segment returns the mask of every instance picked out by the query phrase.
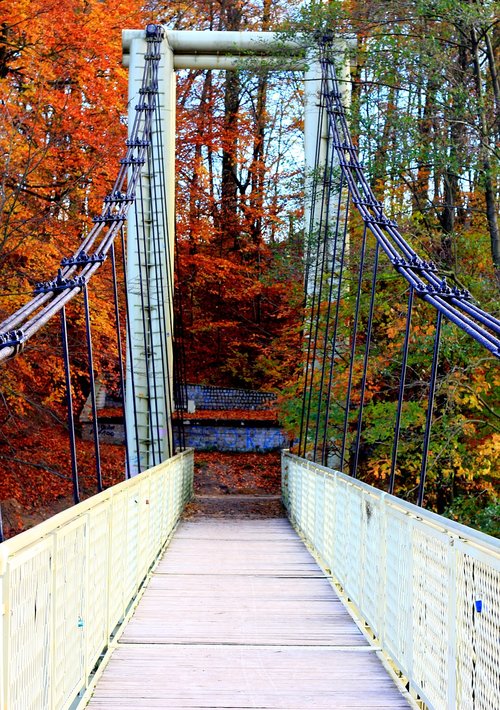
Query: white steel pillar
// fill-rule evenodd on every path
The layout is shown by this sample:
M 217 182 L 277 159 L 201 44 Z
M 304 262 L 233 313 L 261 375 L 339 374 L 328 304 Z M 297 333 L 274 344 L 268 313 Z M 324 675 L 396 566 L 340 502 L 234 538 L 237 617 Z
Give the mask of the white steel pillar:
M 330 175 L 326 177 L 333 179 L 326 191 L 323 187 L 323 178 L 327 156 L 330 149 L 328 143 L 328 120 L 325 109 L 321 109 L 322 72 L 317 50 L 311 50 L 306 56 L 307 67 L 304 78 L 304 143 L 305 165 L 305 189 L 304 218 L 305 239 L 313 237 L 310 252 L 310 260 L 306 290 L 309 295 L 313 293 L 316 268 L 316 260 L 322 261 L 322 251 L 317 252 L 316 241 L 320 224 L 328 218 L 329 232 L 333 239 L 337 225 L 337 212 L 338 190 L 336 185 L 340 186 L 340 164 L 335 153 Z M 333 44 L 336 60 L 336 70 L 341 89 L 343 103 L 347 108 L 350 104 L 351 93 L 350 80 L 350 64 L 348 55 L 349 41 L 338 40 Z M 325 269 L 328 273 L 332 268 L 338 268 L 338 264 L 332 264 L 333 241 L 325 260 Z M 346 215 L 343 205 L 338 216 L 340 234 L 342 234 Z M 336 262 L 339 258 L 341 249 L 337 246 Z M 318 278 L 322 277 L 318 268 Z
M 163 138 L 161 144 L 163 148 L 163 173 L 165 178 L 164 195 L 164 203 L 166 211 L 165 220 L 166 229 L 165 240 L 167 253 L 164 259 L 163 267 L 168 286 L 168 291 L 165 306 L 166 339 L 167 345 L 165 355 L 168 359 L 165 369 L 168 380 L 166 384 L 170 405 L 163 413 L 164 422 L 163 443 L 165 457 L 174 454 L 174 444 L 172 426 L 172 416 L 174 401 L 173 345 L 174 331 L 174 275 L 176 219 L 175 214 L 175 146 L 176 124 L 176 76 L 174 64 L 174 52 L 167 39 L 164 42 L 164 66 L 160 76 L 160 96 L 163 100 L 162 111 L 163 124 L 161 129 Z
M 173 454 L 171 415 L 173 407 L 173 281 L 175 190 L 175 78 L 172 49 L 164 39 L 158 79 L 159 122 L 153 117 L 153 130 L 151 156 L 144 166 L 136 210 L 130 209 L 127 230 L 127 284 L 130 328 L 127 346 L 126 417 L 128 443 L 132 476 Z M 136 112 L 135 107 L 142 99 L 140 94 L 147 44 L 142 33 L 135 33 L 130 40 L 128 125 L 131 132 Z
M 328 147 L 328 128 L 325 111 L 321 111 L 321 95 L 322 77 L 321 67 L 316 51 L 309 51 L 305 58 L 307 66 L 304 78 L 304 149 L 305 171 L 304 222 L 304 231 L 306 243 L 311 238 L 311 244 L 305 244 L 305 253 L 309 255 L 309 262 L 306 266 L 307 277 L 306 292 L 311 295 L 315 286 L 316 262 L 317 257 L 321 260 L 321 253 L 316 250 L 316 242 L 323 212 L 326 208 L 327 195 L 322 187 L 324 168 L 326 162 Z
M 153 118 L 152 163 L 148 168 L 153 209 L 152 220 L 153 225 L 148 266 L 149 289 L 152 306 L 150 314 L 153 352 L 155 367 L 151 375 L 156 377 L 156 395 L 151 402 L 151 411 L 154 424 L 154 432 L 151 447 L 155 453 L 150 464 L 158 460 L 158 456 L 163 460 L 174 453 L 174 447 L 171 417 L 174 406 L 173 343 L 174 314 L 173 310 L 174 298 L 175 195 L 175 148 L 176 80 L 174 68 L 174 55 L 168 41 L 164 38 L 161 51 L 162 58 L 159 69 L 158 84 L 158 121 Z
M 129 212 L 127 228 L 127 288 L 128 316 L 126 384 L 125 418 L 127 430 L 127 439 L 130 456 L 130 475 L 134 475 L 149 463 L 148 443 L 150 438 L 148 394 L 148 381 L 145 363 L 145 349 L 143 327 L 143 309 L 141 299 L 141 279 L 143 270 L 139 265 L 139 260 L 145 256 L 141 253 L 137 239 L 137 221 L 144 217 L 131 208 Z M 128 105 L 128 128 L 130 137 L 136 114 L 135 106 L 139 103 L 146 49 L 146 40 L 141 37 L 136 37 L 131 41 L 129 66 Z

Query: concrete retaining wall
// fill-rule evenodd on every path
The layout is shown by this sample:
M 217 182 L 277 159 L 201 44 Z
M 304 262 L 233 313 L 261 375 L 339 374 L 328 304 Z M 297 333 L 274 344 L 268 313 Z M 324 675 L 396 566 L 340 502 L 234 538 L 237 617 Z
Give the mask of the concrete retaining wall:
M 189 415 L 185 415 L 185 446 L 200 450 L 213 450 L 233 452 L 262 452 L 287 448 L 289 443 L 278 424 L 268 420 L 239 420 L 218 418 L 215 410 L 242 410 L 251 411 L 268 410 L 276 400 L 276 394 L 233 388 L 223 388 L 204 385 L 187 385 L 187 399 L 195 402 L 195 410 L 213 410 L 214 414 L 208 419 L 189 419 Z M 109 418 L 99 416 L 99 434 L 102 442 L 120 445 L 124 445 L 124 429 L 122 417 L 116 416 Z M 80 417 L 82 439 L 89 440 L 93 439 L 91 416 L 91 406 L 89 397 Z M 121 403 L 111 399 L 107 394 L 103 386 L 99 383 L 97 400 L 98 410 L 106 407 L 121 408 Z M 174 445 L 178 445 L 178 433 L 174 424 Z
M 224 423 L 219 421 L 218 424 L 193 421 L 184 425 L 186 446 L 201 450 L 214 450 L 226 452 L 263 452 L 283 449 L 288 447 L 289 441 L 279 427 L 266 424 L 261 424 L 247 421 L 241 424 L 233 422 Z M 174 429 L 174 441 L 178 435 Z
M 248 421 L 240 424 L 233 421 L 226 423 L 220 421 L 213 423 L 191 421 L 184 426 L 186 447 L 201 450 L 214 450 L 232 452 L 261 452 L 279 450 L 289 447 L 289 441 L 279 427 L 270 425 L 266 423 L 256 423 Z M 124 445 L 124 428 L 122 423 L 99 423 L 99 433 L 101 442 L 119 445 Z M 81 435 L 83 440 L 93 440 L 92 427 L 90 423 L 84 423 L 82 427 Z M 175 447 L 179 445 L 177 428 L 174 426 L 174 441 Z

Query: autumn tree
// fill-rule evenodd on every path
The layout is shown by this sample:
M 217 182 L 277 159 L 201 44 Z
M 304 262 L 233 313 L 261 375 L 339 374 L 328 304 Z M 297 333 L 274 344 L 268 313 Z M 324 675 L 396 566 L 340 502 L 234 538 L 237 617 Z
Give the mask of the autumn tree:
M 126 70 L 121 66 L 121 28 L 144 24 L 140 4 L 114 0 L 104 4 L 95 0 L 71 0 L 61 4 L 51 0 L 17 1 L 12 5 L 2 4 L 0 12 L 0 141 L 2 168 L 0 195 L 0 274 L 1 278 L 0 321 L 30 299 L 37 282 L 54 278 L 62 258 L 73 254 L 92 224 L 92 217 L 101 211 L 102 200 L 113 184 L 126 135 L 125 115 L 127 88 Z M 63 470 L 68 470 L 67 442 L 60 428 L 64 413 L 65 388 L 60 353 L 59 323 L 55 318 L 14 362 L 1 368 L 0 456 L 15 469 L 22 464 L 12 462 L 13 458 L 31 461 L 21 474 L 26 490 L 43 470 L 58 468 L 57 455 Z M 98 371 L 114 373 L 117 364 L 109 270 L 90 295 L 94 326 L 95 364 Z M 88 393 L 88 366 L 83 340 L 84 324 L 81 306 L 73 302 L 68 308 L 76 404 Z M 50 451 L 42 444 L 24 457 L 21 449 L 37 441 L 41 430 L 52 444 Z M 68 481 L 52 473 L 48 476 L 51 483 Z M 53 455 L 53 464 L 44 460 Z
M 184 297 L 188 339 L 188 370 L 192 378 L 203 378 L 210 382 L 256 386 L 275 384 L 278 371 L 268 372 L 269 342 L 278 337 L 300 299 L 295 279 L 300 257 L 297 251 L 293 264 L 283 269 L 282 252 L 299 246 L 292 220 L 300 213 L 300 169 L 290 151 L 300 155 L 300 125 L 288 106 L 277 100 L 277 92 L 300 101 L 297 82 L 287 82 L 269 67 L 250 72 L 243 67 L 239 71 L 215 72 L 186 72 L 178 77 L 178 177 L 177 214 L 180 251 L 180 283 Z M 226 31 L 275 29 L 289 10 L 282 3 L 266 1 L 253 3 L 209 2 L 158 4 L 157 10 L 167 25 L 176 29 L 194 28 Z M 295 300 L 295 306 L 288 306 L 288 297 Z

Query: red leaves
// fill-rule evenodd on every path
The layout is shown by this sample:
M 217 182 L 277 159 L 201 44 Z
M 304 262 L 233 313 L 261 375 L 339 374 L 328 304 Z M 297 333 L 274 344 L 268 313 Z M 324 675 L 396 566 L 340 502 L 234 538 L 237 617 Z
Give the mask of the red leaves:
M 9 441 L 9 446 L 4 445 L 0 447 L 0 500 L 15 500 L 7 506 L 12 513 L 7 521 L 7 535 L 19 532 L 26 523 L 38 522 L 32 515 L 43 506 L 45 518 L 61 509 L 61 500 L 64 499 L 62 508 L 72 504 L 72 487 L 68 435 L 64 427 L 54 424 L 46 424 L 35 427 L 25 425 L 20 429 L 13 423 L 2 426 L 2 435 Z M 97 493 L 94 451 L 92 442 L 77 440 L 78 460 L 81 498 L 86 498 Z M 123 481 L 125 468 L 123 447 L 101 444 L 101 459 L 104 487 Z
M 281 462 L 280 453 L 275 452 L 266 454 L 246 453 L 196 452 L 195 457 L 195 489 L 197 493 L 257 494 L 279 494 L 281 483 Z

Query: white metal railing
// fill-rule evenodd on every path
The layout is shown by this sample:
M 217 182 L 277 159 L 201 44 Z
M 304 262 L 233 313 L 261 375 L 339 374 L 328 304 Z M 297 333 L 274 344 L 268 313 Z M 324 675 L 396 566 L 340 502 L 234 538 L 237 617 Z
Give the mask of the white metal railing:
M 0 586 L 3 608 L 0 624 L 3 656 L 0 691 L 3 710 L 61 710 L 74 704 L 88 685 L 93 671 L 141 586 L 151 567 L 175 526 L 186 502 L 192 497 L 193 471 L 193 452 L 186 451 L 65 511 L 0 545 Z
M 283 497 L 291 521 L 315 550 L 326 572 L 339 584 L 362 618 L 367 622 L 381 647 L 408 680 L 411 688 L 431 708 L 438 710 L 492 710 L 500 707 L 500 541 L 401 500 L 338 472 L 333 471 L 285 452 L 283 456 Z

